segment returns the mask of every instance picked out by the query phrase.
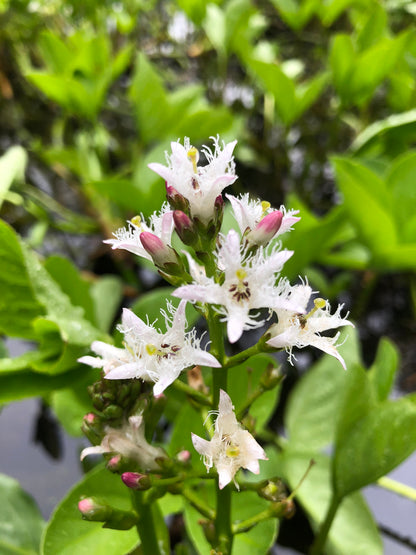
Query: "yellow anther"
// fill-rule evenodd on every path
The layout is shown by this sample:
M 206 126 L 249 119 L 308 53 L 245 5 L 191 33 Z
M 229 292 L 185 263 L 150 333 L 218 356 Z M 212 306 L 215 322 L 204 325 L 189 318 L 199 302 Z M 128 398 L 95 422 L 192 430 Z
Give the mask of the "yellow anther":
M 130 220 L 133 225 L 140 228 L 141 226 L 141 217 L 138 215 L 136 215 Z
M 241 268 L 236 271 L 236 277 L 240 280 L 242 280 L 247 277 L 247 272 L 242 268 Z
M 197 163 L 199 159 L 199 154 L 198 150 L 194 147 L 191 147 L 188 151 L 187 153 L 188 159 L 192 162 L 194 173 L 197 173 Z
M 146 352 L 150 355 L 155 355 L 157 352 L 158 351 L 156 346 L 152 344 L 147 344 L 146 347 Z
M 227 447 L 226 452 L 226 456 L 229 457 L 233 458 L 237 457 L 240 453 L 240 449 L 236 446 L 235 445 L 231 445 Z
M 262 209 L 263 213 L 263 215 L 265 214 L 267 210 L 271 207 L 271 205 L 270 203 L 266 201 L 262 201 L 261 204 Z
M 314 301 L 315 308 L 317 309 L 322 308 L 320 309 L 325 308 L 326 305 L 326 301 L 322 298 L 316 298 Z

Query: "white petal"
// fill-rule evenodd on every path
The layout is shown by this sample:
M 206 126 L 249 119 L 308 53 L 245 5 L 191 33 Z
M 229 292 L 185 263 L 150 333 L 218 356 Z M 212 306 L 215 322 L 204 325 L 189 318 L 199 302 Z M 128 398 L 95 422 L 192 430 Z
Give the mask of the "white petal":
M 221 367 L 221 365 L 217 359 L 212 355 L 202 349 L 193 349 L 192 357 L 193 361 L 192 364 L 196 365 L 207 366 L 215 368 Z
M 131 331 L 139 337 L 144 336 L 145 341 L 149 336 L 153 336 L 157 333 L 152 327 L 148 326 L 136 315 L 130 310 L 126 308 L 123 308 L 122 319 L 122 325 L 125 332 Z
M 219 489 L 223 489 L 228 483 L 230 483 L 235 473 L 233 473 L 231 468 L 227 465 L 221 465 L 221 466 L 217 468 L 217 470 L 219 478 Z
M 227 331 L 228 339 L 230 343 L 234 343 L 239 340 L 242 334 L 244 329 L 244 325 L 245 321 L 241 317 L 240 311 L 239 313 L 234 311 L 229 314 L 227 324 Z
M 82 461 L 85 457 L 90 455 L 93 454 L 101 454 L 109 452 L 106 448 L 99 445 L 97 446 L 93 446 L 89 447 L 83 449 L 80 456 L 80 460 Z
M 234 407 L 232 403 L 232 401 L 230 397 L 224 390 L 220 389 L 219 408 L 219 412 L 220 416 L 222 416 L 233 412 Z
M 353 323 L 347 320 L 336 315 L 329 315 L 321 314 L 323 315 L 311 316 L 308 320 L 308 328 L 312 331 L 316 333 L 336 328 L 343 326 L 349 325 L 354 327 Z
M 177 333 L 183 336 L 185 330 L 186 324 L 186 319 L 185 312 L 186 308 L 187 300 L 181 300 L 175 312 L 173 319 L 172 325 L 172 329 Z
M 77 361 L 83 364 L 89 365 L 90 366 L 94 368 L 102 368 L 105 363 L 106 362 L 102 359 L 97 357 L 93 357 L 89 355 L 85 355 L 87 356 L 80 357 Z
M 343 358 L 336 349 L 333 344 L 335 338 L 329 338 L 323 337 L 316 335 L 314 335 L 309 344 L 315 347 L 336 358 L 341 364 L 346 371 L 345 362 Z
M 171 373 L 167 374 L 165 373 L 155 384 L 153 389 L 153 393 L 155 397 L 161 394 L 168 387 L 173 383 L 178 376 L 180 374 Z
M 193 433 L 191 433 L 193 446 L 194 446 L 195 450 L 200 454 L 207 457 L 211 457 L 211 445 L 210 441 L 208 441 Z
M 160 176 L 166 181 L 170 180 L 172 176 L 172 172 L 170 169 L 163 165 L 159 163 L 150 163 L 151 164 L 148 164 L 149 169 L 150 169 L 156 173 Z
M 127 363 L 129 364 L 124 364 L 113 369 L 108 372 L 105 376 L 106 379 L 127 379 L 139 377 L 140 372 L 137 363 Z

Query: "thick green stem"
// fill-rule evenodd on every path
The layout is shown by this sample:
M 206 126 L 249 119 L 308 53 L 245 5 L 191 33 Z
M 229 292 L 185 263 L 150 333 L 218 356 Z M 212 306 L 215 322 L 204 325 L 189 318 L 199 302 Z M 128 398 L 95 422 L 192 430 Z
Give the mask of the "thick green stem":
M 204 406 L 212 407 L 212 401 L 209 395 L 207 395 L 191 387 L 185 383 L 179 380 L 175 380 L 173 384 L 174 388 L 183 392 L 191 397 L 198 403 Z
M 324 521 L 322 524 L 318 534 L 315 539 L 310 551 L 310 555 L 322 555 L 330 528 L 332 524 L 339 506 L 341 500 L 334 495 L 328 508 L 326 516 Z
M 217 498 L 215 523 L 215 531 L 217 546 L 217 550 L 224 555 L 228 555 L 231 553 L 233 538 L 231 523 L 231 488 L 230 484 L 221 490 L 217 481 Z M 210 306 L 209 312 L 208 324 L 211 342 L 211 352 L 223 366 L 224 365 L 225 355 L 223 326 L 218 317 Z M 227 370 L 221 367 L 213 369 L 213 404 L 215 408 L 218 406 L 219 401 L 220 389 L 226 391 L 227 387 Z
M 157 537 L 152 510 L 152 505 L 144 504 L 143 501 L 143 493 L 138 491 L 138 492 L 132 490 L 133 505 L 139 515 L 139 519 L 136 526 L 141 542 L 141 547 L 143 555 L 163 555 L 163 553 L 160 549 Z
M 195 492 L 190 489 L 183 489 L 182 492 L 183 497 L 197 510 L 205 517 L 211 520 L 215 520 L 215 511 L 205 504 Z

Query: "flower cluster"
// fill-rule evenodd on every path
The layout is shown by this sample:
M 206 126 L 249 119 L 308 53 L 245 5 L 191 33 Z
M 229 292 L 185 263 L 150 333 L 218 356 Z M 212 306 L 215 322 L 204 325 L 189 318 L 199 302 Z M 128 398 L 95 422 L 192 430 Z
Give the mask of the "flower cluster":
M 279 236 L 292 230 L 299 219 L 297 211 L 272 208 L 269 203 L 252 198 L 247 194 L 240 196 L 226 195 L 238 228 L 221 233 L 224 208 L 223 190 L 237 180 L 233 155 L 236 141 L 226 144 L 214 137 L 212 150 L 204 146 L 200 153 L 188 141 L 171 143 L 171 154 L 166 156 L 167 166 L 155 163 L 148 166 L 166 181 L 167 203 L 146 222 L 144 216 L 136 216 L 123 228 L 114 233 L 114 238 L 106 241 L 114 249 L 124 249 L 154 262 L 158 270 L 175 288 L 173 295 L 181 299 L 176 310 L 168 303 L 167 311 L 161 311 L 165 321 L 166 332 L 137 317 L 131 310 L 124 309 L 119 330 L 123 336 L 123 347 L 118 347 L 98 341 L 90 346 L 96 356 L 83 356 L 80 361 L 93 367 L 102 368 L 105 378 L 112 380 L 137 379 L 152 383 L 154 396 L 159 396 L 187 369 L 199 365 L 218 369 L 223 372 L 224 358 L 215 347 L 212 353 L 202 347 L 196 329 L 186 331 L 185 311 L 187 302 L 194 303 L 200 313 L 220 330 L 225 321 L 228 340 L 232 345 L 239 341 L 246 330 L 262 327 L 270 317 L 278 321 L 269 326 L 262 343 L 264 350 L 286 350 L 292 361 L 294 348 L 301 348 L 311 345 L 333 356 L 345 367 L 344 361 L 337 350 L 338 332 L 334 337 L 322 336 L 321 332 L 353 324 L 341 315 L 341 305 L 332 315 L 327 301 L 315 297 L 307 282 L 292 286 L 281 274 L 284 264 L 294 253 L 281 247 Z M 234 479 L 239 467 L 259 473 L 259 461 L 268 457 L 251 434 L 238 423 L 229 394 L 216 386 L 219 404 L 214 433 L 210 441 L 192 434 L 194 448 L 202 455 L 207 469 L 216 466 L 221 490 Z M 163 456 L 160 448 L 150 446 L 144 438 L 141 417 L 132 416 L 121 429 L 107 428 L 100 445 L 84 450 L 83 455 L 98 452 L 117 452 L 128 458 L 140 459 L 145 468 L 152 470 L 151 459 Z M 174 249 L 173 230 L 188 248 L 182 251 Z M 205 159 L 206 165 L 199 165 L 200 157 Z

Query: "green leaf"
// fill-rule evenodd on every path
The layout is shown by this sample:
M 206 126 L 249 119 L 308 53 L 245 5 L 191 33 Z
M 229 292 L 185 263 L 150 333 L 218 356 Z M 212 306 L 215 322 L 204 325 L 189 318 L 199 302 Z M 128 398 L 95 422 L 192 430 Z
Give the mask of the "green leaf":
M 174 420 L 174 426 L 169 447 L 169 453 L 172 457 L 181 450 L 188 450 L 192 455 L 193 468 L 197 467 L 203 472 L 206 470 L 202 463 L 192 444 L 191 433 L 198 435 L 203 438 L 205 438 L 207 433 L 204 427 L 200 413 L 195 410 L 190 404 L 184 403 Z
M 44 313 L 44 309 L 35 296 L 17 235 L 5 222 L 0 221 L 0 257 L 2 262 L 0 268 L 0 285 L 2 294 L 0 300 L 0 328 L 1 332 L 13 337 L 20 337 L 33 340 L 35 336 L 31 323 L 33 319 Z
M 362 150 L 370 148 L 376 142 L 386 143 L 386 146 L 400 138 L 406 137 L 411 138 L 416 136 L 416 108 L 409 111 L 397 114 L 393 114 L 384 119 L 374 122 L 358 135 L 351 146 L 351 150 L 356 153 Z
M 26 151 L 20 146 L 11 146 L 0 158 L 0 209 L 7 195 L 12 184 L 16 180 L 23 180 L 28 157 Z
M 345 406 L 340 420 L 345 422 L 345 415 L 349 414 L 350 426 L 346 429 L 338 431 L 336 449 L 334 458 L 333 479 L 335 488 L 339 496 L 344 496 L 365 486 L 372 483 L 392 470 L 407 458 L 416 448 L 416 406 L 405 397 L 397 401 L 387 401 L 374 407 L 370 410 L 363 414 L 353 413 L 353 409 Z M 360 390 L 356 386 L 355 393 L 362 396 L 366 395 L 366 390 Z
M 343 370 L 338 361 L 327 354 L 307 372 L 299 381 L 291 392 L 285 412 L 285 423 L 288 432 L 290 449 L 296 451 L 309 453 L 317 451 L 331 444 L 335 439 L 336 422 L 350 368 L 360 361 L 358 337 L 354 328 L 345 328 L 342 332 L 339 350 L 346 363 L 347 371 Z
M 236 413 L 244 406 L 246 401 L 254 391 L 258 388 L 261 377 L 269 365 L 276 367 L 276 360 L 269 355 L 261 354 L 252 357 L 242 364 L 229 369 L 229 385 L 228 392 L 232 400 Z M 264 393 L 251 406 L 249 413 L 255 420 L 255 427 L 258 432 L 266 426 L 273 413 L 278 402 L 280 391 L 280 386 Z
M 236 535 L 233 544 L 233 553 L 238 553 L 238 555 L 264 555 L 274 543 L 277 535 L 277 519 L 270 519 L 260 523 L 248 532 Z M 269 503 L 260 497 L 254 492 L 232 492 L 232 521 L 239 521 L 247 519 L 268 508 Z M 200 554 L 209 553 L 211 548 L 204 535 L 201 525 L 198 523 L 201 519 L 201 515 L 192 507 L 188 503 L 185 506 L 185 521 L 186 529 L 190 538 Z M 209 505 L 214 506 L 214 489 L 211 484 L 204 485 L 205 487 L 199 488 L 197 492 L 199 497 Z
M 332 162 L 336 173 L 337 183 L 343 194 L 345 206 L 363 241 L 371 249 L 376 263 L 378 255 L 396 245 L 397 241 L 396 227 L 389 211 L 392 201 L 391 196 L 384 183 L 370 170 L 358 162 L 343 158 L 333 157 Z
M 104 332 L 108 332 L 112 325 L 119 309 L 123 294 L 121 279 L 112 275 L 107 275 L 101 277 L 91 285 L 91 294 L 94 304 L 95 321 L 98 328 L 99 329 Z
M 180 299 L 171 295 L 175 288 L 171 287 L 163 287 L 141 295 L 134 304 L 130 307 L 133 312 L 143 320 L 146 322 L 147 318 L 151 323 L 158 319 L 157 326 L 163 328 L 164 326 L 164 318 L 161 314 L 161 310 L 166 310 L 167 302 L 170 302 L 175 307 L 179 306 Z M 191 303 L 187 303 L 186 308 L 186 315 L 188 326 L 188 328 L 193 326 L 200 316 Z
M 344 101 L 348 99 L 350 76 L 353 70 L 355 57 L 354 47 L 350 36 L 345 34 L 337 34 L 333 39 L 330 50 L 329 61 L 332 73 L 332 77 L 335 88 L 340 96 Z
M 95 496 L 112 506 L 127 511 L 132 509 L 129 490 L 124 485 L 119 476 L 111 473 L 100 465 L 90 472 L 68 493 L 55 510 L 45 530 L 42 541 L 42 555 L 74 555 L 101 555 L 106 552 L 112 555 L 124 555 L 135 547 L 139 543 L 136 529 L 121 531 L 102 528 L 102 523 L 83 521 L 77 507 L 81 496 Z
M 401 235 L 405 241 L 407 239 L 413 239 L 416 243 L 416 237 L 409 237 L 407 233 L 407 223 L 414 217 L 416 210 L 416 152 L 413 151 L 405 153 L 396 159 L 390 168 L 386 178 L 387 186 L 391 192 L 394 200 L 392 208 L 396 219 L 399 223 L 398 229 L 402 231 Z
M 40 512 L 34 500 L 22 489 L 17 481 L 3 474 L 0 474 L 0 497 L 2 501 L 0 505 L 0 552 L 4 555 L 36 555 L 39 551 L 40 540 L 44 523 Z
M 354 493 L 343 501 L 338 511 L 330 529 L 325 551 L 329 555 L 382 555 L 383 548 L 380 536 L 375 522 L 362 496 L 358 493 Z M 289 452 L 284 454 L 285 472 L 289 484 L 292 490 L 298 485 L 308 466 L 311 459 L 315 460 L 315 464 L 310 471 L 296 494 L 296 498 L 301 504 L 307 513 L 313 529 L 317 531 L 319 524 L 323 522 L 332 495 L 330 477 L 330 461 L 326 456 L 315 454 L 297 454 Z
M 44 266 L 52 278 L 59 286 L 63 293 L 67 295 L 72 305 L 83 307 L 85 317 L 93 324 L 95 324 L 94 306 L 90 293 L 90 284 L 82 278 L 76 266 L 69 259 L 54 255 L 45 260 Z
M 90 379 L 90 383 L 98 379 L 97 371 L 85 370 L 79 365 L 76 369 L 60 374 L 51 376 L 29 371 L 13 372 L 5 372 L 0 374 L 0 403 L 7 403 L 29 397 L 44 397 L 59 389 L 64 388 L 76 387 L 79 380 L 83 381 L 87 372 Z
M 50 403 L 56 415 L 68 434 L 76 437 L 83 435 L 81 428 L 85 414 L 94 410 L 91 399 L 86 388 L 92 384 L 96 374 L 89 372 L 84 372 L 80 369 L 80 375 L 77 383 L 73 384 L 68 388 L 58 390 L 53 392 L 50 398 Z
M 63 341 L 79 346 L 88 346 L 95 340 L 100 339 L 105 339 L 102 333 L 84 318 L 84 311 L 81 307 L 73 306 L 68 296 L 64 294 L 56 282 L 51 278 L 49 274 L 42 266 L 35 254 L 27 249 L 24 250 L 26 265 L 33 288 L 37 299 L 45 308 L 47 312 L 46 320 L 52 322 L 58 326 Z
M 374 388 L 375 394 L 378 401 L 385 401 L 388 397 L 394 383 L 394 379 L 399 366 L 399 354 L 398 350 L 392 342 L 386 338 L 382 338 L 379 343 L 375 360 L 367 375 Z
M 296 0 L 272 0 L 273 5 L 276 7 L 284 22 L 296 31 L 302 29 L 308 22 L 314 14 L 319 4 L 319 0 L 309 0 L 303 1 L 299 4 Z
M 161 78 L 143 53 L 141 53 L 137 56 L 135 70 L 131 86 L 129 91 L 129 95 L 134 107 L 135 111 L 136 120 L 140 136 L 144 144 L 148 144 L 152 141 L 158 139 L 161 135 L 166 136 L 167 132 L 165 123 L 170 111 L 165 90 Z

